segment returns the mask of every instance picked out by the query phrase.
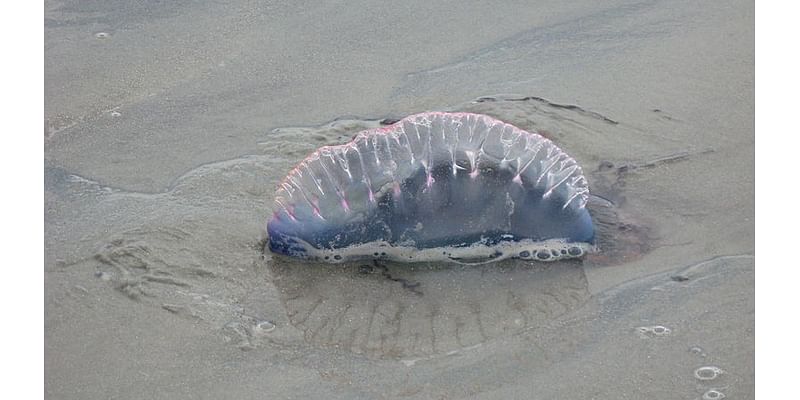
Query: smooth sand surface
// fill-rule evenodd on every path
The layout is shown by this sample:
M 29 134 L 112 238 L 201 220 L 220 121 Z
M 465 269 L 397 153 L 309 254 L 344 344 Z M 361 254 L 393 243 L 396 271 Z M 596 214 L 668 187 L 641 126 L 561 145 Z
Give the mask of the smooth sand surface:
M 380 5 L 369 2 L 130 2 L 45 1 L 45 394 L 53 399 L 204 398 L 699 398 L 715 389 L 729 398 L 754 398 L 754 13 L 752 3 L 675 1 L 466 4 L 454 1 Z M 380 120 L 436 109 L 486 113 L 520 127 L 544 132 L 584 167 L 593 192 L 613 200 L 625 222 L 608 235 L 618 246 L 581 262 L 541 264 L 512 261 L 480 267 L 432 265 L 369 267 L 308 265 L 262 253 L 265 220 L 270 216 L 275 185 L 293 165 L 319 146 L 346 142 L 356 131 L 378 125 Z

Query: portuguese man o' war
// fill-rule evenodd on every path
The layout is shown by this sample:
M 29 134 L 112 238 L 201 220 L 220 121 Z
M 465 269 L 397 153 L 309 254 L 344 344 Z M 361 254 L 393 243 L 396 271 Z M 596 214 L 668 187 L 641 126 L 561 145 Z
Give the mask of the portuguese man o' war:
M 274 212 L 267 226 L 270 251 L 288 256 L 334 263 L 370 258 L 406 262 L 432 261 L 483 262 L 514 258 L 548 261 L 582 256 L 594 247 L 595 228 L 586 207 L 589 196 L 587 181 L 578 163 L 548 139 L 485 115 L 466 113 L 431 112 L 409 116 L 389 126 L 362 131 L 347 144 L 321 147 L 298 164 L 281 182 L 275 195 Z

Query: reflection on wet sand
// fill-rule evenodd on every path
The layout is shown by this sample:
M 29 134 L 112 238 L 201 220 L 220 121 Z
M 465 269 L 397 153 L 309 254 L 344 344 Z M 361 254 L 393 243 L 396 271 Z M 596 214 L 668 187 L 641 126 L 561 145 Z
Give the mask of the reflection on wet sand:
M 367 263 L 336 266 L 325 264 L 305 264 L 282 257 L 276 258 L 270 268 L 292 325 L 303 331 L 305 340 L 316 345 L 340 348 L 378 358 L 392 358 L 443 354 L 478 345 L 495 338 L 516 333 L 528 327 L 545 325 L 554 318 L 580 307 L 589 297 L 587 282 L 579 262 L 538 263 L 513 260 L 492 264 L 474 266 L 417 264 Z

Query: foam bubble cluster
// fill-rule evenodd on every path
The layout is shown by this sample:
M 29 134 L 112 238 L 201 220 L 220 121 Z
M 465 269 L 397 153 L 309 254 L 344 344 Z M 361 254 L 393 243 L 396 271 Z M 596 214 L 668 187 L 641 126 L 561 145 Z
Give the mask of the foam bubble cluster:
M 546 138 L 484 115 L 465 113 L 436 113 L 414 114 L 388 127 L 363 131 L 347 144 L 320 148 L 298 164 L 280 184 L 275 197 L 274 214 L 267 225 L 271 251 L 291 256 L 333 262 L 364 258 L 390 259 L 400 261 L 437 261 L 482 262 L 512 257 L 549 261 L 583 256 L 594 242 L 594 228 L 586 207 L 589 194 L 586 180 L 578 163 Z

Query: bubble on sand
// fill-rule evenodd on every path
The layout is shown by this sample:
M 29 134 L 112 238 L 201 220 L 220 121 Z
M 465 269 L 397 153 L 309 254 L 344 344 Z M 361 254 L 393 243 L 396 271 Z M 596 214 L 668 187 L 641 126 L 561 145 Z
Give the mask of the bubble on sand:
M 694 375 L 697 379 L 705 381 L 712 380 L 716 378 L 724 372 L 724 371 L 719 368 L 715 366 L 704 366 L 699 368 L 694 371 Z
M 671 333 L 670 329 L 663 326 L 657 325 L 659 326 L 655 326 L 651 327 L 651 331 L 656 335 L 658 336 L 667 335 Z
M 717 400 L 725 398 L 725 395 L 721 392 L 715 389 L 712 389 L 705 392 L 702 397 L 703 400 Z
M 259 319 L 248 315 L 240 315 L 234 320 L 230 321 L 222 327 L 223 342 L 235 344 L 242 350 L 249 350 L 257 347 L 261 343 L 261 339 L 275 331 L 276 325 L 272 321 Z
M 268 333 L 272 332 L 276 329 L 276 325 L 270 321 L 261 321 L 256 323 L 253 329 L 253 335 L 257 336 L 261 336 Z
M 650 337 L 666 336 L 671 334 L 671 329 L 667 327 L 660 325 L 656 325 L 654 326 L 645 326 L 637 327 L 636 330 L 643 338 Z

